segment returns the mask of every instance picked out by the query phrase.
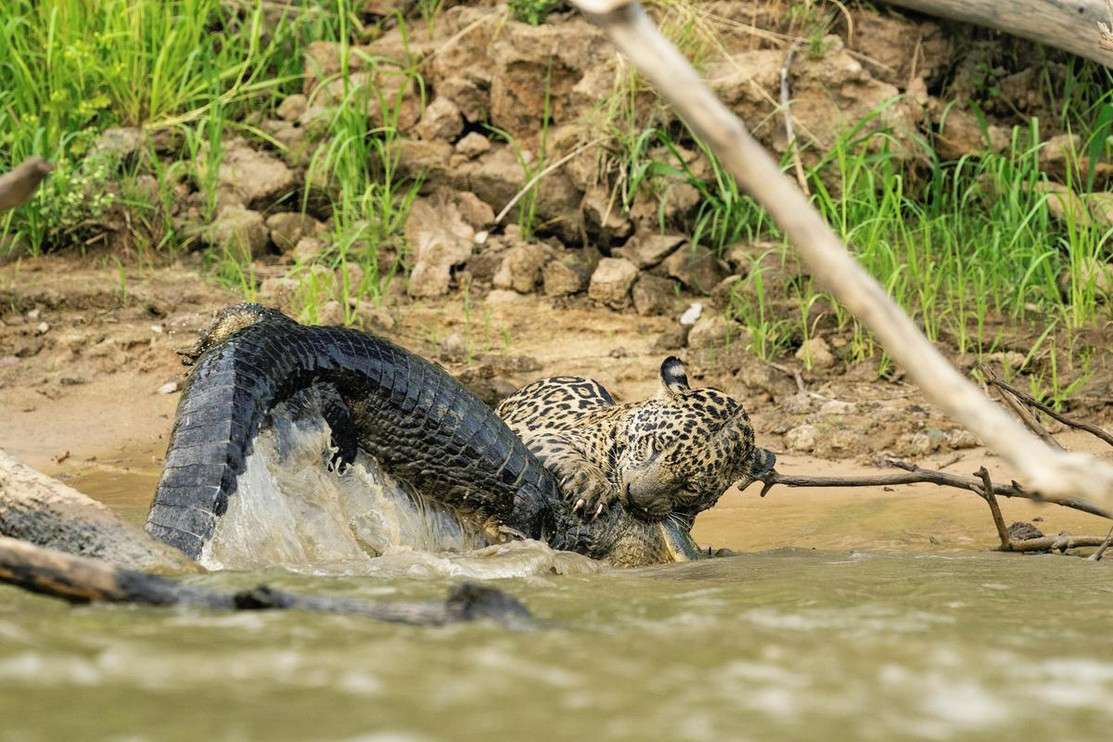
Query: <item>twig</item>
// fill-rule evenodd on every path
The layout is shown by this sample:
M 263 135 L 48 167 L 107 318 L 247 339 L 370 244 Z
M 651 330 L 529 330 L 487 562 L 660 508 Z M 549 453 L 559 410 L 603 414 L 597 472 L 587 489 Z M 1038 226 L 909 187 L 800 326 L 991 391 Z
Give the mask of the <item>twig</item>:
M 980 495 L 985 485 L 982 481 L 973 477 L 922 468 L 904 461 L 888 461 L 888 465 L 904 470 L 900 472 L 849 477 L 822 477 L 803 475 L 789 475 L 773 470 L 756 479 L 745 479 L 738 483 L 739 490 L 744 490 L 755 481 L 761 481 L 763 485 L 760 495 L 764 497 L 774 486 L 779 484 L 791 487 L 854 487 L 861 486 L 880 487 L 905 484 L 926 483 L 968 490 Z M 998 496 L 1021 498 L 1036 501 L 1043 501 L 1038 494 L 1025 490 L 1016 481 L 1007 485 L 993 484 L 993 493 Z M 1059 505 L 1113 520 L 1113 513 L 1083 500 L 1073 499 L 1063 499 L 1055 502 Z
M 15 539 L 0 536 L 0 583 L 5 583 L 72 603 L 113 602 L 165 607 L 180 605 L 227 611 L 272 609 L 359 615 L 381 621 L 422 625 L 439 625 L 488 618 L 513 628 L 527 628 L 530 622 L 529 611 L 514 598 L 496 589 L 470 584 L 454 587 L 446 600 L 420 603 L 379 603 L 321 596 L 306 596 L 287 593 L 264 586 L 232 593 L 211 590 L 143 572 L 123 568 L 104 561 L 75 556 Z
M 797 182 L 804 194 L 811 194 L 809 189 L 800 156 L 798 144 L 795 136 L 791 111 L 791 102 L 789 86 L 789 78 L 790 70 L 795 53 L 800 45 L 800 40 L 796 40 L 788 49 L 781 69 L 780 82 L 780 89 L 781 107 L 783 112 L 785 129 L 788 148 L 792 157 Z
M 1012 386 L 998 377 L 983 364 L 980 368 L 984 374 L 988 383 L 1007 392 L 1026 404 L 1046 414 L 1064 425 L 1087 432 L 1113 447 L 1113 434 L 1095 425 L 1075 420 L 1036 399 L 1030 395 Z
M 532 187 L 544 177 L 583 152 L 602 143 L 604 139 L 600 138 L 580 146 L 559 159 L 532 177 L 522 188 L 503 208 L 495 218 L 494 223 L 498 224 L 518 202 L 529 192 Z
M 627 0 L 572 0 L 594 22 L 602 26 L 625 55 L 675 108 L 738 181 L 743 189 L 753 195 L 796 246 L 810 271 L 876 338 L 936 405 L 977 435 L 1013 467 L 1031 490 L 1041 492 L 1046 500 L 1060 503 L 1088 498 L 1106 508 L 1113 507 L 1113 467 L 1084 454 L 1051 449 L 978 390 L 939 353 L 872 277 L 857 263 L 809 201 L 700 78 L 685 57 L 661 34 L 638 3 Z
M 1089 557 L 1089 561 L 1093 561 L 1096 562 L 1101 560 L 1105 552 L 1113 543 L 1113 529 L 1112 527 L 1109 533 L 1097 550 Z
M 766 361 L 766 365 L 793 378 L 797 387 L 799 393 L 806 393 L 805 385 L 801 373 L 797 369 L 788 367 L 784 365 L 770 361 Z
M 984 483 L 980 493 L 989 505 L 993 519 L 1000 541 L 1001 551 L 1009 551 L 1011 539 L 1008 529 L 1005 524 L 1000 508 L 997 502 L 993 484 L 989 472 L 983 465 L 975 475 Z
M 1030 430 L 1040 437 L 1046 444 L 1058 449 L 1064 448 L 1038 420 L 1015 396 L 1015 390 L 1009 389 L 1001 389 L 1001 396 L 1004 401 Z

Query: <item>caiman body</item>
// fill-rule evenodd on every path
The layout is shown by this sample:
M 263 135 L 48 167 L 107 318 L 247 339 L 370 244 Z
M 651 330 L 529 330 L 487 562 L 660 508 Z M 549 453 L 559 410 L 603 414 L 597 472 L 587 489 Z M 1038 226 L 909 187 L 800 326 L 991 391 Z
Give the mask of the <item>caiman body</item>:
M 165 465 L 146 524 L 149 533 L 196 559 L 226 510 L 260 428 L 271 408 L 298 392 L 318 385 L 332 401 L 325 414 L 344 451 L 346 439 L 376 458 L 387 472 L 469 517 L 502 526 L 504 531 L 548 542 L 554 548 L 575 551 L 626 566 L 697 557 L 687 521 L 672 518 L 658 522 L 641 521 L 618 507 L 591 523 L 571 511 L 561 497 L 556 480 L 493 411 L 442 369 L 389 341 L 348 328 L 302 326 L 278 312 L 247 303 L 226 309 L 198 345 L 195 363 L 180 400 Z

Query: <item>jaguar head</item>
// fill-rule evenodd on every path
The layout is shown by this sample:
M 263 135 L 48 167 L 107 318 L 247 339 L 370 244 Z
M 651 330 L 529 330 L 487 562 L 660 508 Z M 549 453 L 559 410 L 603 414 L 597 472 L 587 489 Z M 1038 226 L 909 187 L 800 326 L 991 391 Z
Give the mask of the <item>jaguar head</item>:
M 660 520 L 670 513 L 691 516 L 714 505 L 731 484 L 744 477 L 757 477 L 772 469 L 775 463 L 774 454 L 754 446 L 753 430 L 747 414 L 740 404 L 722 391 L 712 388 L 691 389 L 684 365 L 678 358 L 668 357 L 661 366 L 661 388 L 657 396 L 637 408 L 627 421 L 625 447 L 618 462 L 622 502 L 633 512 L 647 519 Z

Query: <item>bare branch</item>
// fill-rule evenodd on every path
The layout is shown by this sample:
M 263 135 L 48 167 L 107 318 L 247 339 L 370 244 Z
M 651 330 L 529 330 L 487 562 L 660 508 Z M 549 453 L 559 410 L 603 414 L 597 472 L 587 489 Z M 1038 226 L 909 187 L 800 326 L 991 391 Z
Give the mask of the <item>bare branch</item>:
M 573 0 L 577 6 L 606 30 L 616 45 L 680 113 L 747 191 L 755 197 L 795 245 L 814 276 L 877 337 L 882 345 L 937 406 L 977 435 L 1014 467 L 1029 488 L 1054 502 L 1087 498 L 1107 508 L 1113 508 L 1113 468 L 1084 454 L 1050 449 L 983 394 L 948 363 L 882 289 L 851 256 L 834 233 L 774 161 L 705 84 L 685 58 L 665 39 L 637 3 L 618 0 Z
M 800 189 L 806 194 L 810 193 L 800 157 L 798 144 L 795 134 L 791 112 L 790 75 L 792 62 L 796 51 L 802 43 L 798 40 L 789 46 L 780 74 L 780 103 L 783 113 L 787 146 L 791 154 L 796 178 Z
M 977 473 L 983 484 L 981 495 L 989 505 L 995 526 L 999 537 L 1001 550 L 1008 551 L 1011 543 L 1011 536 L 1006 526 L 999 506 L 997 502 L 993 484 L 989 473 L 986 467 L 982 466 Z
M 968 490 L 980 496 L 984 490 L 984 482 L 974 477 L 921 468 L 913 464 L 901 461 L 888 461 L 887 464 L 904 471 L 873 475 L 866 475 L 850 477 L 823 477 L 804 475 L 789 475 L 773 470 L 757 479 L 747 479 L 738 483 L 739 490 L 743 490 L 756 481 L 761 481 L 763 485 L 760 495 L 764 496 L 777 484 L 792 487 L 881 487 L 910 484 L 925 483 Z M 1038 494 L 1025 490 L 1015 481 L 1008 485 L 993 484 L 993 493 L 998 496 L 1044 501 Z M 1075 499 L 1063 499 L 1055 502 L 1059 505 L 1113 520 L 1113 512 L 1097 507 L 1086 501 Z
M 1075 420 L 1036 399 L 1030 395 L 1016 388 L 999 378 L 985 366 L 981 364 L 980 368 L 984 374 L 988 383 L 1001 389 L 1015 397 L 1022 402 L 1046 414 L 1064 425 L 1087 432 L 1113 447 L 1113 435 L 1098 426 Z
M 1111 528 L 1110 532 L 1095 552 L 1089 558 L 1090 561 L 1099 561 L 1102 559 L 1105 552 L 1113 543 L 1113 528 Z

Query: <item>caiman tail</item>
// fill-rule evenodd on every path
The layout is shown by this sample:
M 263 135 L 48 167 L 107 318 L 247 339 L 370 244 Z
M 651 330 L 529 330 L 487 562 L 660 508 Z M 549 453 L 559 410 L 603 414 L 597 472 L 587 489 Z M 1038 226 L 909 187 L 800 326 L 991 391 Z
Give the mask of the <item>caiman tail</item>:
M 356 442 L 391 474 L 409 481 L 425 493 L 464 512 L 490 518 L 527 537 L 547 540 L 560 549 L 568 531 L 584 533 L 565 520 L 555 479 L 491 410 L 439 367 L 385 340 L 348 328 L 302 326 L 278 312 L 250 303 L 225 309 L 195 349 L 196 362 L 181 397 L 164 468 L 146 524 L 147 532 L 196 558 L 215 530 L 217 519 L 224 514 L 263 420 L 272 408 L 300 390 L 315 385 L 335 388 L 346 407 Z

